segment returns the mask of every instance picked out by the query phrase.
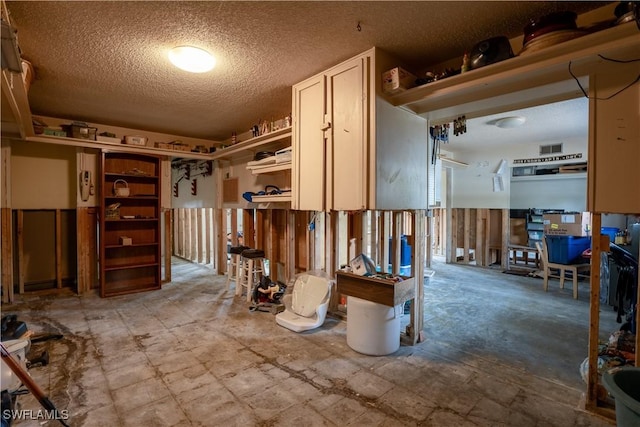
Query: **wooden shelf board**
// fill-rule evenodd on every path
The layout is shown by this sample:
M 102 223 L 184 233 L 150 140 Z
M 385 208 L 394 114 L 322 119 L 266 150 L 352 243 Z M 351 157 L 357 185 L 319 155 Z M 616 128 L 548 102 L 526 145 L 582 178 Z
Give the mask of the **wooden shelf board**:
M 289 202 L 292 200 L 292 196 L 290 192 L 289 193 L 272 195 L 252 196 L 252 202 L 256 203 L 277 202 Z
M 253 168 L 247 167 L 247 170 L 251 171 L 253 175 L 256 175 L 276 172 L 286 170 L 291 170 L 292 166 L 291 161 L 286 163 L 274 164 L 271 165 L 254 167 Z
M 253 138 L 238 143 L 215 152 L 210 155 L 212 159 L 230 159 L 236 156 L 240 155 L 249 150 L 264 146 L 270 143 L 275 142 L 289 138 L 292 136 L 292 128 L 288 127 Z
M 158 263 L 146 263 L 144 264 L 130 264 L 126 265 L 110 266 L 105 266 L 105 271 L 113 271 L 117 270 L 134 269 L 141 268 L 154 267 L 158 266 Z
M 121 177 L 130 178 L 134 178 L 153 179 L 157 180 L 159 176 L 151 175 L 144 175 L 132 174 L 122 173 L 108 172 L 103 175 L 107 176 L 119 178 Z
M 27 142 L 35 142 L 71 146 L 99 149 L 106 151 L 135 153 L 152 155 L 154 154 L 163 155 L 171 157 L 210 160 L 212 159 L 212 154 L 206 153 L 199 153 L 171 150 L 162 149 L 151 147 L 120 144 L 115 144 L 106 142 L 86 140 L 74 138 L 59 137 L 44 135 L 28 136 L 24 139 Z
M 158 218 L 130 218 L 110 219 L 108 218 L 104 220 L 108 223 L 127 222 L 133 222 L 152 221 L 158 221 Z
M 388 97 L 391 103 L 432 119 L 439 119 L 458 114 L 460 109 L 469 111 L 467 117 L 477 116 L 471 113 L 476 110 L 498 109 L 504 105 L 532 102 L 546 97 L 550 99 L 554 97 L 561 99 L 579 93 L 579 89 L 567 70 L 570 62 L 575 76 L 586 76 L 599 63 L 604 61 L 598 55 L 622 59 L 637 53 L 637 47 L 640 43 L 640 35 L 633 21 L 618 26 L 603 30 L 536 51 L 512 58 L 474 70 L 416 87 L 395 95 Z M 544 94 L 542 89 L 545 84 L 549 89 Z M 496 99 L 492 104 L 487 102 L 491 99 Z M 487 114 L 487 110 L 480 113 Z
M 105 245 L 105 249 L 117 249 L 126 248 L 133 247 L 131 248 L 149 247 L 153 247 L 158 246 L 159 243 L 137 243 L 139 244 L 125 245 Z

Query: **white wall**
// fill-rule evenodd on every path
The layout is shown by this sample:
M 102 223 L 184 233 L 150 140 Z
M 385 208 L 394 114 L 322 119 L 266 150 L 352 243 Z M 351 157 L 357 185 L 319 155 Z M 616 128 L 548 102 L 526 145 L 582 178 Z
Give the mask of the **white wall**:
M 511 208 L 513 185 L 511 181 L 511 167 L 523 165 L 512 163 L 516 159 L 539 158 L 539 141 L 533 141 L 529 144 L 510 147 L 504 147 L 499 150 L 473 151 L 461 153 L 454 155 L 443 150 L 442 154 L 468 164 L 467 168 L 452 168 L 451 180 L 452 190 L 451 200 L 453 208 Z M 588 161 L 587 141 L 580 139 L 562 139 L 564 153 L 569 154 L 582 153 L 582 160 L 571 160 L 557 163 L 574 163 L 582 161 Z M 504 191 L 498 192 L 494 191 L 493 178 L 502 158 L 506 160 L 508 167 L 503 177 Z M 551 206 L 562 204 L 562 200 L 566 195 L 550 192 L 538 191 L 540 195 L 540 205 Z M 586 206 L 586 179 L 584 191 L 578 190 L 577 199 L 570 203 Z M 540 184 L 549 188 L 561 185 L 565 181 L 551 180 Z M 479 141 L 477 146 L 481 147 L 483 142 Z M 545 141 L 544 144 L 554 143 Z M 516 186 L 516 192 L 520 190 Z M 546 163 L 536 163 L 542 165 Z
M 171 168 L 171 178 L 168 184 L 171 203 L 171 208 L 214 208 L 216 198 L 215 169 L 210 176 L 202 176 L 203 170 L 198 167 L 204 164 L 205 160 L 195 160 L 190 163 L 191 171 L 191 180 L 180 179 L 184 174 L 184 168 L 177 169 Z M 197 180 L 196 195 L 191 195 L 192 183 L 193 179 Z M 173 186 L 178 181 L 178 197 L 173 197 Z
M 12 209 L 75 209 L 78 184 L 78 177 L 76 173 L 76 151 L 75 147 L 60 146 L 49 144 L 14 142 L 11 147 L 11 192 L 12 196 L 11 205 Z

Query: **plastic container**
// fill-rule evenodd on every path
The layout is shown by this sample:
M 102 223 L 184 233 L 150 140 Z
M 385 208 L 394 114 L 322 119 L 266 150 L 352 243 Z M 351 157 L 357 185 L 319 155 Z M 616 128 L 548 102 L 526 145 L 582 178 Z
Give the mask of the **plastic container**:
M 400 346 L 400 319 L 403 313 L 403 304 L 393 307 L 376 303 L 352 296 L 347 296 L 347 342 L 348 346 L 359 353 L 376 356 L 391 354 L 398 350 Z
M 547 243 L 547 247 L 549 252 L 548 257 L 550 263 L 569 264 L 580 263 L 582 260 L 581 256 L 582 252 L 590 247 L 591 241 L 591 237 L 567 236 L 545 236 Z
M 615 227 L 602 227 L 601 230 L 601 234 L 604 235 L 608 235 L 610 240 L 610 244 L 615 242 L 616 232 L 617 234 L 620 230 L 621 229 Z
M 408 236 L 402 234 L 401 239 L 401 260 L 400 265 L 403 267 L 411 265 L 411 259 L 412 251 L 411 247 L 408 243 Z M 389 264 L 391 264 L 393 255 L 391 252 L 393 238 L 389 238 L 389 248 L 390 252 L 389 259 Z
M 616 423 L 617 427 L 640 426 L 640 367 L 624 366 L 611 369 L 603 373 L 602 377 L 603 385 L 615 400 Z

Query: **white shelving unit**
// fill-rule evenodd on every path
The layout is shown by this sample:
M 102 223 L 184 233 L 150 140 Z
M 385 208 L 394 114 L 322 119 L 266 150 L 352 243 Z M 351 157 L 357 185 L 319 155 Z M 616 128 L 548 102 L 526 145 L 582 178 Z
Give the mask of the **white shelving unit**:
M 281 145 L 283 140 L 290 139 L 292 134 L 292 127 L 287 127 L 243 141 L 219 150 L 211 154 L 209 158 L 214 160 L 218 159 L 227 160 L 237 156 L 241 156 L 252 150 L 261 149 L 265 149 L 272 145 Z
M 291 161 L 286 163 L 272 164 L 262 166 L 248 167 L 246 168 L 251 171 L 254 176 L 255 175 L 271 173 L 288 170 L 291 170 L 292 166 Z

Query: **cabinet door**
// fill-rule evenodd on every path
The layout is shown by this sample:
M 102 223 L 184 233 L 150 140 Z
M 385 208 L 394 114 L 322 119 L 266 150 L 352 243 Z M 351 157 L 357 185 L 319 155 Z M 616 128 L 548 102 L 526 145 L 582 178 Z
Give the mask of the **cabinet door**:
M 325 122 L 325 77 L 321 75 L 307 80 L 293 87 L 293 142 L 292 187 L 293 193 L 292 208 L 300 210 L 314 210 L 321 211 L 325 210 L 325 184 L 326 164 L 325 141 L 325 129 L 329 126 Z
M 331 126 L 330 138 L 328 142 L 328 155 L 331 160 L 331 168 L 327 176 L 327 203 L 329 208 L 335 210 L 358 210 L 366 207 L 366 178 L 367 174 L 365 158 L 367 158 L 365 128 L 365 114 L 367 102 L 367 96 L 363 73 L 365 58 L 357 58 L 331 70 L 327 74 L 327 107 L 329 114 Z

